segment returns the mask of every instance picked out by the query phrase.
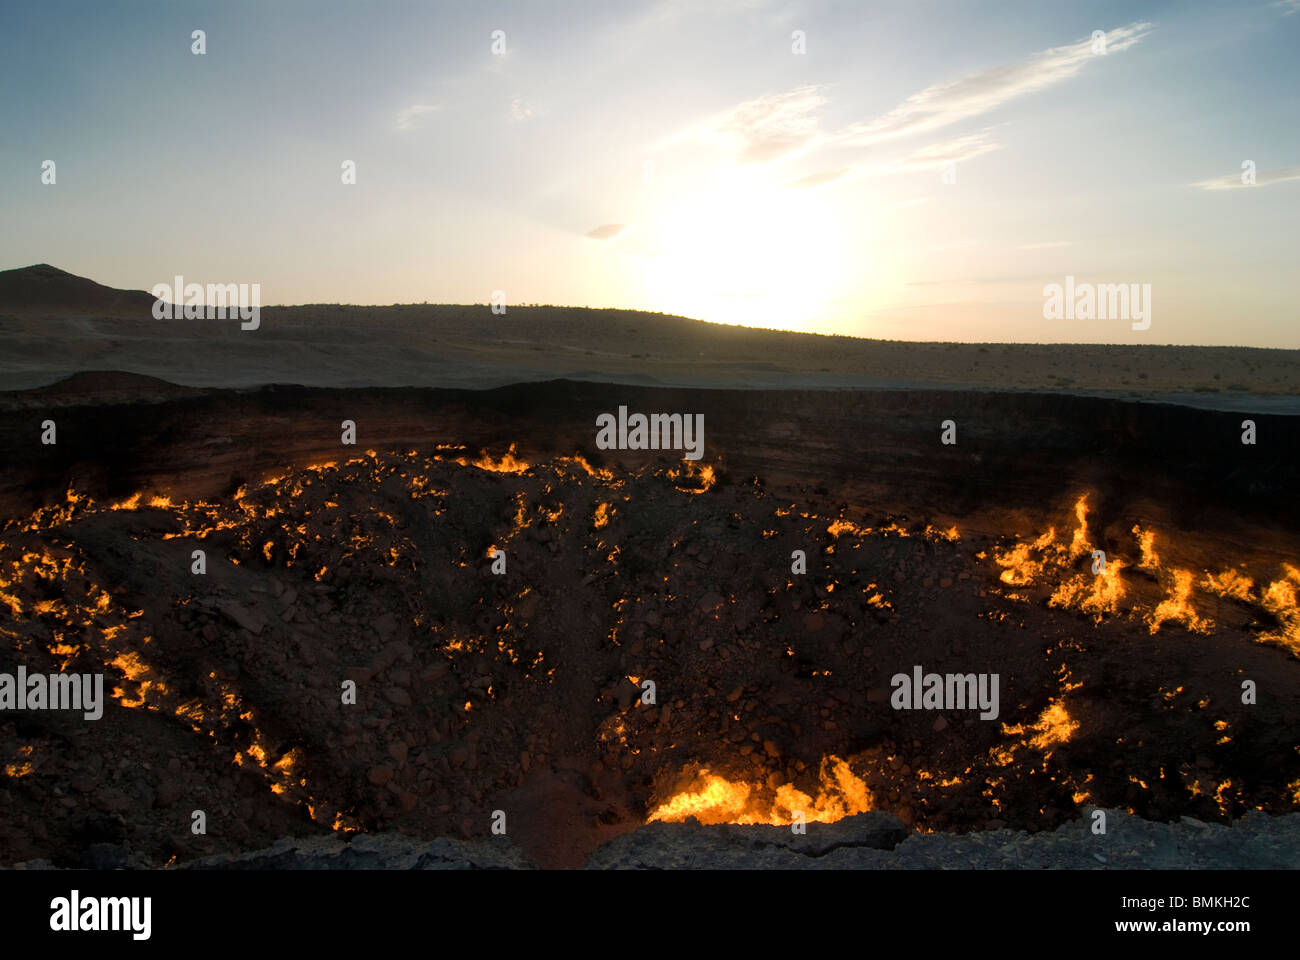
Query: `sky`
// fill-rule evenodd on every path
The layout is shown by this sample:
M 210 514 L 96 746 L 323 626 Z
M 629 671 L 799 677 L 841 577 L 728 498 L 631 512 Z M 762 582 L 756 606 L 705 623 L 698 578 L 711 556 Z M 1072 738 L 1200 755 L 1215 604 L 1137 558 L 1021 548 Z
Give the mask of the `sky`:
M 115 287 L 146 290 L 179 274 L 192 283 L 260 283 L 262 304 L 397 303 L 535 303 L 642 309 L 725 323 L 901 340 L 1157 343 L 1299 347 L 1300 0 L 1223 2 L 768 2 L 764 0 L 652 0 L 648 2 L 245 2 L 5 0 L 0 22 L 0 270 L 44 262 Z M 1118 319 L 1048 318 L 1046 286 L 1073 283 L 1149 285 L 1149 327 Z M 205 53 L 195 54 L 193 31 L 204 30 Z

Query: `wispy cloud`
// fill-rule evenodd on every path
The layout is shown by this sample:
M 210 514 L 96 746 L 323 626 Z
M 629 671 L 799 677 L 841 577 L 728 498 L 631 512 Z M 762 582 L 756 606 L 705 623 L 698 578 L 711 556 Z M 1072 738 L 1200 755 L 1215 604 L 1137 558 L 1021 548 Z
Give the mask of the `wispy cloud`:
M 740 104 L 718 128 L 720 134 L 734 136 L 741 143 L 736 161 L 742 164 L 765 163 L 791 156 L 810 147 L 818 136 L 818 119 L 816 112 L 826 101 L 815 86 L 804 86 L 784 94 L 763 96 Z
M 859 168 L 851 167 L 842 167 L 837 169 L 812 173 L 786 182 L 784 186 L 799 189 L 812 189 L 841 181 L 859 172 Z
M 604 241 L 613 239 L 621 235 L 628 230 L 628 224 L 603 224 L 586 233 L 585 237 L 597 240 Z
M 1092 38 L 1042 51 L 1020 61 L 927 87 L 880 116 L 828 131 L 821 130 L 819 113 L 828 100 L 821 86 L 811 85 L 747 100 L 670 138 L 668 144 L 683 139 L 721 139 L 731 145 L 737 165 L 766 164 L 826 148 L 869 147 L 911 135 L 932 132 L 984 114 L 1008 102 L 1059 83 L 1078 74 L 1087 62 L 1130 49 L 1150 32 L 1150 23 L 1140 22 L 1106 32 L 1105 54 L 1095 53 Z M 785 186 L 811 190 L 858 177 L 909 173 L 967 161 L 1000 148 L 984 130 L 918 148 L 905 156 L 862 164 L 842 163 L 788 180 Z
M 893 169 L 899 172 L 940 168 L 948 165 L 967 161 L 1000 148 L 1000 144 L 988 140 L 987 131 L 981 131 L 976 133 L 933 144 L 918 149 L 903 158 Z
M 820 88 L 814 85 L 806 85 L 784 93 L 766 94 L 746 101 L 694 124 L 663 141 L 657 146 L 664 147 L 684 141 L 718 141 L 734 153 L 735 162 L 742 165 L 763 164 L 790 158 L 811 148 L 820 139 L 818 111 L 827 101 Z
M 407 131 L 415 128 L 418 124 L 417 118 L 424 114 L 440 109 L 440 105 L 428 104 L 414 104 L 399 111 L 396 120 L 396 129 L 400 131 Z
M 933 131 L 988 112 L 1010 101 L 1044 89 L 1074 76 L 1088 63 L 1105 56 L 1092 52 L 1092 40 L 1088 40 L 1045 50 L 1019 62 L 977 72 L 955 80 L 933 85 L 909 97 L 894 109 L 875 119 L 846 127 L 835 139 L 857 145 L 869 145 L 895 138 Z M 1106 55 L 1125 51 L 1140 41 L 1150 30 L 1151 24 L 1142 22 L 1109 31 L 1106 35 Z
M 892 160 L 868 164 L 844 167 L 810 174 L 787 182 L 786 187 L 811 189 L 853 178 L 867 176 L 886 176 L 913 173 L 926 170 L 942 169 L 951 164 L 962 163 L 1001 148 L 999 144 L 988 139 L 987 130 L 928 145 Z
M 1256 182 L 1253 186 L 1264 186 L 1286 181 L 1300 179 L 1300 166 L 1290 166 L 1263 171 L 1258 171 L 1256 175 Z M 1198 182 L 1191 185 L 1206 190 L 1223 190 L 1246 187 L 1253 185 L 1243 184 L 1240 173 L 1233 173 L 1224 176 Z
M 1270 6 L 1281 8 L 1283 16 L 1288 16 L 1295 13 L 1300 12 L 1300 0 L 1276 0 Z

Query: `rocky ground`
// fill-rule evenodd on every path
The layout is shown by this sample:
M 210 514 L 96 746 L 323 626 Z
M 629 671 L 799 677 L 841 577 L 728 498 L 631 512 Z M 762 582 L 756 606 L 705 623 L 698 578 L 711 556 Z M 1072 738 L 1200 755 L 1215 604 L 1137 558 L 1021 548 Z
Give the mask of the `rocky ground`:
M 766 826 L 707 827 L 697 824 L 653 824 L 604 845 L 586 864 L 593 869 L 914 869 L 927 870 L 1002 869 L 1295 869 L 1300 866 L 1300 815 L 1271 816 L 1254 811 L 1230 825 L 1206 824 L 1189 817 L 1173 823 L 1151 822 L 1118 810 L 1107 810 L 1107 832 L 1103 836 L 1091 833 L 1092 809 L 1083 819 L 1066 823 L 1051 831 L 1032 833 L 1004 828 L 959 834 L 910 832 L 888 813 L 861 814 L 830 825 L 811 827 L 807 836 L 792 836 L 786 828 Z
M 1106 810 L 1106 834 L 1092 833 L 1093 810 L 1082 820 L 1034 834 L 1004 828 L 963 834 L 916 834 L 890 813 L 868 812 L 814 827 L 805 835 L 795 835 L 785 827 L 654 823 L 603 844 L 585 863 L 587 869 L 675 870 L 686 869 L 883 869 L 959 870 L 1052 869 L 1084 870 L 1295 869 L 1300 845 L 1300 815 L 1270 816 L 1255 811 L 1230 825 L 1207 824 L 1186 816 L 1176 823 L 1153 823 L 1117 810 Z M 539 865 L 505 836 L 471 842 L 449 838 L 418 840 L 392 833 L 283 839 L 268 848 L 235 855 L 215 855 L 184 864 L 182 868 L 202 870 L 357 870 L 536 869 Z M 49 869 L 48 860 L 17 864 L 20 869 Z
M 501 812 L 513 853 L 482 865 L 651 865 L 734 855 L 676 819 L 784 825 L 802 811 L 813 844 L 868 812 L 886 812 L 910 833 L 900 865 L 926 865 L 951 849 L 979 864 L 1006 864 L 1023 843 L 1004 830 L 1073 837 L 1083 810 L 1098 805 L 1153 821 L 1237 822 L 1271 858 L 1296 858 L 1295 833 L 1274 834 L 1260 815 L 1293 812 L 1300 794 L 1300 575 L 1292 514 L 1269 527 L 1223 492 L 1254 483 L 1258 510 L 1275 510 L 1288 474 L 1187 455 L 1188 468 L 1174 475 L 1128 451 L 1168 442 L 1179 420 L 1133 421 L 1132 433 L 1104 450 L 1129 485 L 1109 483 L 1068 459 L 1018 476 L 999 487 L 980 473 L 999 461 L 990 417 L 966 466 L 936 469 L 926 446 L 844 431 L 842 396 L 825 413 L 808 397 L 797 418 L 764 428 L 763 397 L 671 396 L 660 408 L 711 410 L 711 456 L 694 465 L 662 455 L 605 456 L 571 437 L 556 404 L 584 423 L 611 399 L 533 394 L 529 447 L 416 439 L 396 444 L 286 454 L 275 439 L 297 400 L 274 392 L 250 397 L 211 394 L 116 406 L 119 432 L 150 421 L 151 453 L 105 446 L 97 458 L 53 461 L 13 444 L 0 546 L 0 671 L 103 671 L 111 700 L 98 722 L 55 711 L 0 714 L 0 862 L 158 866 L 334 837 L 395 833 L 430 863 L 478 863 Z M 913 669 L 999 674 L 1002 700 L 996 721 L 965 709 L 894 710 L 890 678 Z M 478 438 L 505 399 L 440 399 L 430 421 Z M 239 450 L 293 461 L 273 470 L 219 469 L 194 452 L 219 431 Z M 103 410 L 25 394 L 9 400 L 12 410 L 50 407 L 82 445 Z M 1135 826 L 1131 849 L 1116 826 L 1106 862 L 1165 857 L 1169 844 Z M 355 400 L 390 426 L 434 401 L 416 393 Z M 902 422 L 883 400 L 863 400 L 857 423 Z M 1164 507 L 1133 497 L 1142 489 L 1201 489 Z M 861 473 L 839 468 L 834 438 L 857 444 Z M 871 858 L 850 843 L 817 859 Z M 961 469 L 963 495 L 933 497 Z M 1109 573 L 1090 571 L 1093 548 L 1107 549 Z M 743 448 L 770 458 L 748 464 L 729 450 Z M 206 834 L 191 832 L 193 811 L 204 811 Z M 1096 458 L 1098 443 L 1077 443 L 1079 458 Z M 493 573 L 492 551 L 505 551 L 506 570 Z M 1002 416 L 1003 431 L 1023 431 L 1023 420 Z M 193 573 L 194 550 L 205 551 L 206 572 Z M 806 573 L 792 570 L 794 550 L 806 554 Z

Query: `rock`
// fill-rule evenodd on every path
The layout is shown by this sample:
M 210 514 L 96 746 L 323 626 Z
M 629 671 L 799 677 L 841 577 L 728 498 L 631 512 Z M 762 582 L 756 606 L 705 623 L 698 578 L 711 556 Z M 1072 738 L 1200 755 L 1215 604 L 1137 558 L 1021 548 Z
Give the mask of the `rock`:
M 389 755 L 400 765 L 406 761 L 409 749 L 406 743 L 401 741 L 396 741 L 389 744 L 388 751 Z
M 638 697 L 640 691 L 638 687 L 625 678 L 622 678 L 616 683 L 615 692 L 616 701 L 620 710 L 626 710 Z
M 449 665 L 444 661 L 432 665 L 423 675 L 425 682 L 431 683 L 440 679 L 446 675 L 449 671 Z
M 936 732 L 941 732 L 947 728 L 948 724 L 945 718 L 939 715 L 933 723 L 932 728 Z
M 380 764 L 371 768 L 368 773 L 368 781 L 374 785 L 381 787 L 389 783 L 393 779 L 394 771 L 390 766 Z
M 129 809 L 131 805 L 129 800 L 123 792 L 116 788 L 111 788 L 101 792 L 95 797 L 94 804 L 97 809 L 107 813 L 122 813 Z M 72 800 L 72 806 L 76 806 L 76 801 L 65 797 L 65 801 Z
M 656 823 L 609 841 L 588 860 L 588 868 L 717 869 L 809 868 L 827 865 L 827 856 L 850 858 L 854 866 L 878 866 L 886 864 L 890 853 L 912 834 L 895 816 L 875 810 L 829 824 L 809 824 L 806 835 L 796 835 L 786 826 L 703 826 L 696 823 Z
M 266 625 L 266 619 L 259 613 L 249 610 L 233 602 L 227 601 L 221 603 L 218 608 L 220 613 L 231 622 L 242 629 L 248 630 L 253 635 L 260 635 Z
M 772 740 L 763 740 L 763 746 L 764 750 L 767 755 L 774 758 L 778 757 L 782 754 L 779 748 Z
M 405 689 L 395 686 L 390 686 L 384 691 L 385 698 L 396 706 L 403 707 L 407 707 L 411 705 L 412 701 L 410 695 Z
M 726 601 L 724 597 L 715 592 L 708 592 L 700 601 L 698 605 L 698 610 L 702 613 L 713 613 L 722 607 Z
M 179 800 L 183 791 L 183 782 L 178 778 L 167 778 L 160 782 L 155 793 L 155 805 L 159 807 L 169 807 Z
M 82 858 L 81 867 L 96 870 L 117 870 L 127 866 L 127 851 L 122 847 L 112 844 L 100 842 L 91 844 Z

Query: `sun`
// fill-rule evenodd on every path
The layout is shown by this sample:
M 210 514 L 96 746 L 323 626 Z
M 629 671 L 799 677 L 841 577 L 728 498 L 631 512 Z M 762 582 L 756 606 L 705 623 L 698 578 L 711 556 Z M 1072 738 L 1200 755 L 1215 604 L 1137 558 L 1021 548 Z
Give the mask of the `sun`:
M 652 225 L 650 247 L 642 254 L 640 275 L 645 301 L 660 311 L 716 322 L 792 330 L 812 329 L 844 287 L 842 223 L 826 193 L 792 188 L 765 182 L 761 173 L 731 173 L 670 207 Z

